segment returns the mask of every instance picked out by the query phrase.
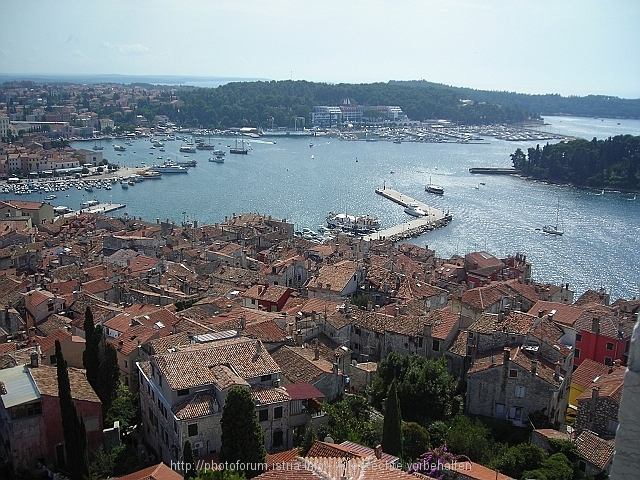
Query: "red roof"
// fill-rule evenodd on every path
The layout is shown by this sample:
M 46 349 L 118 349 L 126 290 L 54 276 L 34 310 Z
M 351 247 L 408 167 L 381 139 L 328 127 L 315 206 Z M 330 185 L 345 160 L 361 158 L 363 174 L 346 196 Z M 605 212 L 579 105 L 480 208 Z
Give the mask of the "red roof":
M 183 477 L 177 472 L 173 470 L 168 466 L 163 463 L 158 464 L 138 471 L 119 478 L 122 480 L 183 480 Z
M 300 400 L 316 398 L 325 398 L 324 394 L 315 387 L 309 383 L 291 383 L 283 386 L 291 398 L 291 400 Z

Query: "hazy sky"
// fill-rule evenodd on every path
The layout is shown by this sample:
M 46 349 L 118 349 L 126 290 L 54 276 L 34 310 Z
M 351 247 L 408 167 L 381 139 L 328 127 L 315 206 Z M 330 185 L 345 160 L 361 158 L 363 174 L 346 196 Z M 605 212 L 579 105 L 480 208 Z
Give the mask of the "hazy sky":
M 168 75 L 191 75 L 362 83 L 381 81 L 422 79 L 439 83 L 480 89 L 570 95 L 604 94 L 640 99 L 640 0 L 304 0 L 105 0 L 27 0 L 2 3 L 2 26 L 0 30 L 0 73 Z

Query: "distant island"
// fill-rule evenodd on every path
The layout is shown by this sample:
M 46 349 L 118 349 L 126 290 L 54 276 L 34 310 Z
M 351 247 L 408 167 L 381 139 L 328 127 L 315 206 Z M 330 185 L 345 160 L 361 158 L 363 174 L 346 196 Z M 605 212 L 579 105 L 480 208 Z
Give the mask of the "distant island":
M 541 149 L 539 144 L 534 148 L 529 148 L 526 155 L 519 147 L 511 156 L 514 168 L 521 171 L 524 176 L 553 183 L 569 183 L 577 186 L 595 188 L 610 188 L 620 190 L 637 192 L 640 188 L 640 136 L 620 135 L 602 140 L 589 140 L 580 139 L 552 144 L 547 144 Z

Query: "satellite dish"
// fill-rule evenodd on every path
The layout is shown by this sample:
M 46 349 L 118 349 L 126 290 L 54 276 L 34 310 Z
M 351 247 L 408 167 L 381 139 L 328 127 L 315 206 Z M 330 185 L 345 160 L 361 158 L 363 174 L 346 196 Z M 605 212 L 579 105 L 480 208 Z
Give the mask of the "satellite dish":
M 333 439 L 334 438 L 332 438 L 328 436 L 324 438 L 324 442 L 326 443 L 330 443 L 331 444 L 335 443 Z

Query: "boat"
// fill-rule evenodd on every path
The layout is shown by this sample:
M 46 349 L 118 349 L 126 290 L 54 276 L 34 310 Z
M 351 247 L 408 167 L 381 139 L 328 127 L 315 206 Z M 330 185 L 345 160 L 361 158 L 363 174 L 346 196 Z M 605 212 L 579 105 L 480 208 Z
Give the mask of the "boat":
M 123 179 L 120 183 L 122 188 L 124 189 L 128 189 L 128 185 L 125 179 Z
M 415 203 L 413 203 L 404 208 L 404 212 L 412 216 L 417 217 L 422 217 L 427 215 L 428 214 Z
M 200 142 L 196 144 L 196 149 L 203 150 L 212 150 L 216 147 L 215 146 L 209 143 L 204 142 Z
M 402 143 L 401 139 L 394 139 L 393 142 L 395 144 L 400 144 Z
M 196 153 L 196 147 L 188 145 L 184 145 L 180 147 L 179 151 L 183 153 Z
M 48 195 L 43 198 L 46 200 L 52 200 L 57 198 L 58 197 L 54 194 L 50 194 L 52 195 Z
M 145 179 L 161 179 L 162 175 L 163 174 L 154 170 L 146 170 L 148 171 L 140 172 L 139 175 Z
M 556 216 L 556 221 L 555 225 L 544 225 L 542 229 L 543 232 L 548 234 L 561 236 L 562 234 L 563 236 L 563 231 L 559 229 L 559 197 L 558 200 L 558 204 Z
M 210 162 L 219 163 L 224 163 L 224 158 L 225 157 L 216 155 L 217 156 L 211 157 L 207 160 Z
M 431 193 L 439 195 L 444 195 L 444 190 L 442 186 L 436 185 L 431 182 L 431 178 L 430 176 L 430 181 L 428 185 L 425 187 L 425 191 Z
M 169 173 L 188 173 L 188 168 L 190 167 L 186 167 L 170 162 L 166 162 L 161 165 L 154 165 L 153 170 L 162 174 Z
M 127 149 L 124 146 L 120 145 L 114 145 L 113 147 L 115 151 L 124 151 Z
M 197 165 L 197 161 L 195 160 L 186 160 L 188 161 L 178 162 L 176 163 L 179 165 L 185 167 L 194 167 Z
M 100 202 L 96 199 L 92 199 L 94 200 L 89 200 L 82 202 L 81 206 L 84 208 L 86 208 L 98 205 L 99 203 Z
M 240 148 L 238 148 L 237 138 L 236 141 L 235 148 L 230 148 L 230 153 L 233 154 L 248 154 L 248 149 L 245 147 L 244 140 L 242 140 L 242 144 Z
M 380 222 L 377 217 L 368 215 L 362 215 L 356 216 L 343 213 L 336 214 L 332 212 L 330 212 L 326 219 L 329 228 L 339 228 L 343 230 L 359 233 L 360 232 L 368 232 L 377 230 L 380 226 Z

